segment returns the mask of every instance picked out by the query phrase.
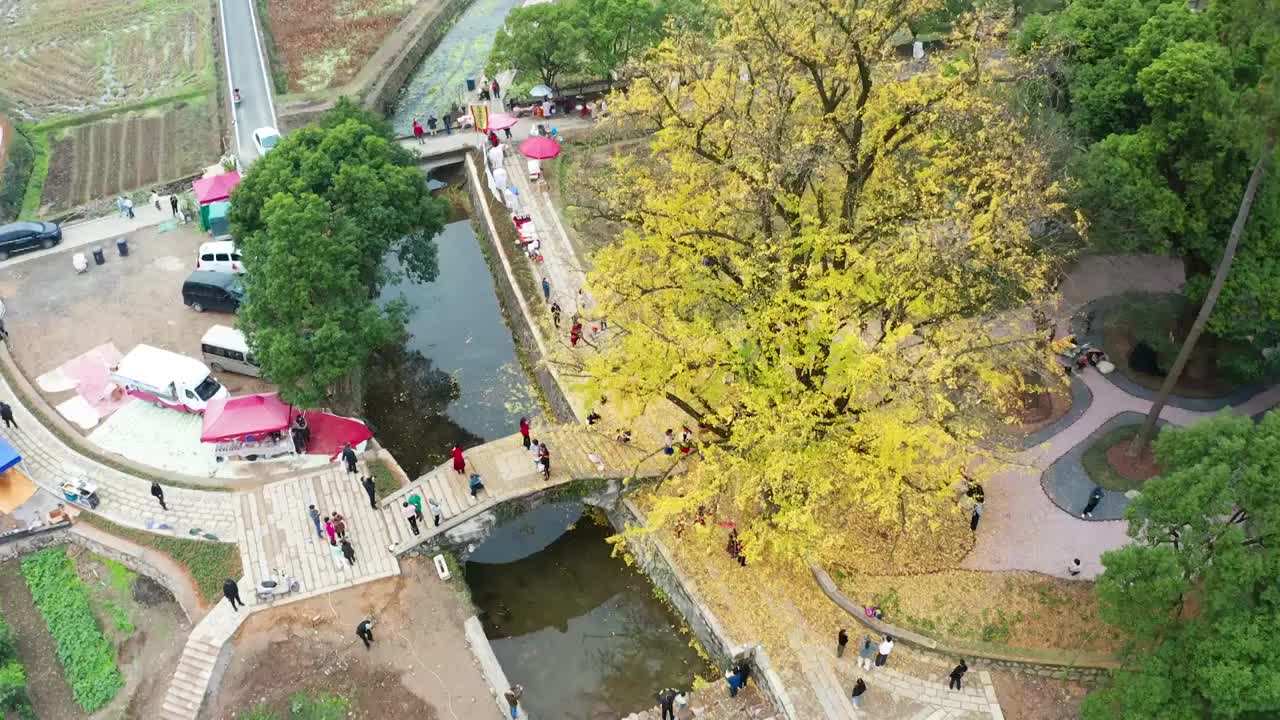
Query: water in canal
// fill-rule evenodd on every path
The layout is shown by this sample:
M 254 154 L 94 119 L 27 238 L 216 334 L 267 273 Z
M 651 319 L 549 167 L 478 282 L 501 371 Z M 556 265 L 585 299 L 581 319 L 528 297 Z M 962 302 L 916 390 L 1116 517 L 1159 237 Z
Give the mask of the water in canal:
M 571 720 L 613 720 L 654 705 L 656 693 L 664 687 L 690 687 L 695 675 L 709 676 L 715 671 L 688 645 L 688 635 L 679 632 L 679 618 L 658 600 L 647 577 L 628 568 L 622 559 L 611 557 L 611 548 L 604 540 L 615 532 L 584 514 L 580 503 L 544 505 L 500 526 L 469 558 L 464 572 L 486 633 L 510 682 L 525 686 L 524 702 L 531 717 Z
M 383 302 L 402 296 L 413 306 L 407 326 L 410 337 L 403 348 L 376 355 L 370 365 L 364 402 L 378 442 L 387 447 L 409 475 L 415 477 L 446 460 L 448 448 L 456 442 L 466 447 L 515 433 L 520 416 L 535 416 L 538 404 L 516 355 L 513 339 L 502 315 L 490 272 L 471 224 L 467 220 L 448 224 L 437 238 L 439 276 L 431 283 L 419 283 L 405 278 L 382 289 Z M 387 264 L 399 271 L 398 260 L 389 254 Z
M 397 102 L 391 118 L 394 127 L 398 132 L 409 134 L 414 116 L 421 118 L 424 124 L 427 118 L 433 114 L 439 117 L 455 103 L 462 104 L 466 80 L 472 78 L 479 79 L 487 62 L 497 31 L 502 27 L 509 12 L 519 4 L 519 0 L 474 0 L 473 4 L 462 14 L 437 46 L 421 63 L 407 82 Z

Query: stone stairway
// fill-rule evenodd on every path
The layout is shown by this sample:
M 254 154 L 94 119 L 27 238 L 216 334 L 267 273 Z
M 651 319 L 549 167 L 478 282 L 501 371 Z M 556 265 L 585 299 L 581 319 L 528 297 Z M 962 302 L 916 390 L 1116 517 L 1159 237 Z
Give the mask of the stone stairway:
M 677 720 L 775 720 L 779 717 L 764 696 L 757 691 L 753 683 L 739 693 L 736 698 L 727 697 L 727 689 L 721 683 L 691 694 L 689 707 L 683 716 L 677 715 Z M 655 705 L 651 708 L 625 716 L 622 720 L 661 720 L 661 708 Z
M 219 602 L 191 632 L 179 661 L 162 705 L 162 720 L 195 720 L 199 713 L 221 649 L 249 613 L 249 608 L 242 608 L 240 612 L 234 612 L 226 602 Z
M 454 472 L 449 461 L 413 481 L 410 485 L 382 499 L 380 515 L 394 553 L 399 554 L 415 547 L 504 501 L 581 479 L 659 476 L 671 469 L 677 459 L 621 442 L 591 428 L 578 426 L 555 426 L 534 429 L 532 439 L 546 442 L 552 458 L 552 472 L 549 480 L 543 478 L 535 463 L 535 454 L 524 449 L 518 433 L 465 451 L 467 474 Z M 402 504 L 413 492 L 423 496 L 424 517 L 419 536 L 413 536 L 402 511 Z M 468 476 L 472 473 L 481 474 L 485 488 L 475 499 L 470 494 Z M 434 527 L 427 504 L 427 498 L 434 498 L 442 509 L 442 524 Z

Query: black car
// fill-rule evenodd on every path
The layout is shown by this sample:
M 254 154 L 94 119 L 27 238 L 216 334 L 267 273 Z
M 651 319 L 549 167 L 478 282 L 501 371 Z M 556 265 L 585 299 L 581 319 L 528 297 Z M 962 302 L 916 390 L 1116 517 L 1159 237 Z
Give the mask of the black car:
M 62 238 L 62 232 L 59 226 L 53 223 L 43 222 L 17 222 L 0 226 L 0 261 L 7 260 L 12 254 L 36 248 L 48 249 L 58 244 Z
M 227 312 L 236 312 L 244 296 L 239 274 L 198 270 L 191 273 L 182 288 L 183 303 L 199 313 L 208 310 Z

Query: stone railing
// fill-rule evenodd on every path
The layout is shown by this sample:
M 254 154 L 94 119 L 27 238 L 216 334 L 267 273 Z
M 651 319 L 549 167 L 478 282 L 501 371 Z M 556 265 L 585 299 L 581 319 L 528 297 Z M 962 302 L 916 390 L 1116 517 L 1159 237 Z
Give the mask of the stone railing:
M 913 631 L 901 628 L 867 615 L 864 608 L 843 594 L 826 571 L 815 564 L 809 567 L 818 586 L 828 598 L 862 625 L 879 635 L 891 635 L 895 640 L 919 652 L 952 662 L 957 658 L 965 658 L 971 666 L 986 669 L 1005 670 L 1040 676 L 1096 683 L 1121 666 L 1115 657 L 1102 653 L 1069 650 L 1051 651 L 1038 651 L 980 645 L 942 642 Z

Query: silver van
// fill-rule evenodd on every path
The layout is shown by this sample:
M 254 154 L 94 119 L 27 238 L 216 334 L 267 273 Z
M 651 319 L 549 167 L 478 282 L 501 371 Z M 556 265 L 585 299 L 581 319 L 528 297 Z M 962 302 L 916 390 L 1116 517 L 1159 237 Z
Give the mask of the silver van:
M 219 372 L 225 371 L 255 377 L 260 376 L 260 371 L 241 331 L 223 325 L 212 325 L 201 340 L 202 357 L 212 370 Z

